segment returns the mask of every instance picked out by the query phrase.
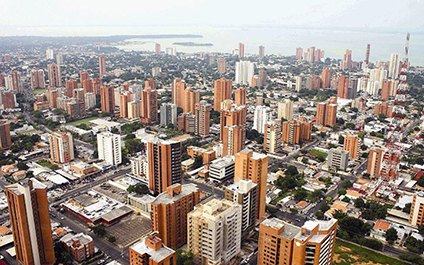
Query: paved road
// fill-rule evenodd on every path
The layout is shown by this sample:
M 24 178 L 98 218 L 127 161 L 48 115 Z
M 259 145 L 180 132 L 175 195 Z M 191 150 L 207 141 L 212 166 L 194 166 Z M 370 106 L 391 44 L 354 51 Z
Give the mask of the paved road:
M 184 179 L 183 181 L 184 185 L 186 183 L 192 183 L 197 185 L 201 190 L 211 194 L 213 194 L 218 198 L 224 198 L 225 194 L 225 192 L 221 189 L 215 187 L 215 186 L 207 184 L 200 182 L 195 181 L 191 179 Z

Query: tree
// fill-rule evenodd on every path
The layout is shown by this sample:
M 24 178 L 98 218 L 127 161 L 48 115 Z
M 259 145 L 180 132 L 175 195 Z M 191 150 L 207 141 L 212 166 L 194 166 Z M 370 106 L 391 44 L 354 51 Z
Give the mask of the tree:
M 298 201 L 300 201 L 306 198 L 308 194 L 306 190 L 302 188 L 302 189 L 297 190 L 293 192 L 293 194 L 294 198 Z
M 131 193 L 134 192 L 141 195 L 143 194 L 147 194 L 149 192 L 149 188 L 144 184 L 139 183 L 139 184 L 134 185 L 130 185 L 127 189 L 127 191 Z
M 419 225 L 418 228 L 419 233 L 422 235 L 424 235 L 424 225 Z
M 367 223 L 365 223 L 361 220 L 357 218 L 349 216 L 347 216 L 339 220 L 339 225 L 340 229 L 346 231 L 349 235 L 351 237 L 364 235 L 370 231 L 371 227 L 371 225 Z
M 177 249 L 176 252 L 176 258 L 177 256 L 176 263 L 179 265 L 193 265 L 194 263 L 193 259 L 193 255 L 191 252 L 182 250 L 183 249 Z
M 289 165 L 284 173 L 286 177 L 287 176 L 294 176 L 298 174 L 299 174 L 299 173 L 296 166 L 290 165 Z
M 347 189 L 353 186 L 353 183 L 351 181 L 347 180 L 345 180 L 342 184 L 345 189 Z
M 108 241 L 112 243 L 116 242 L 116 237 L 112 235 L 107 235 L 105 236 Z
M 102 237 L 106 235 L 105 225 L 103 224 L 98 224 L 100 225 L 91 226 L 90 229 L 93 233 L 97 235 Z
M 390 244 L 392 244 L 397 240 L 398 236 L 396 229 L 392 228 L 390 228 L 386 231 L 385 235 L 386 241 Z
M 357 198 L 356 200 L 355 198 L 354 204 L 356 208 L 363 208 L 365 205 L 365 201 L 361 198 Z
M 423 175 L 417 180 L 416 184 L 422 187 L 424 187 L 424 175 Z
M 344 195 L 348 192 L 344 189 L 340 189 L 338 192 L 338 194 L 343 195 Z
M 196 169 L 202 166 L 203 164 L 203 157 L 198 155 L 196 155 L 194 161 L 193 168 Z
M 408 250 L 415 253 L 422 253 L 424 249 L 424 242 L 415 238 L 411 236 L 409 236 L 405 241 L 405 245 Z
M 133 154 L 141 151 L 144 150 L 144 146 L 141 141 L 140 139 L 130 139 L 125 142 L 125 147 L 127 150 L 129 154 Z
M 263 144 L 264 142 L 264 138 L 265 137 L 261 136 L 257 138 L 256 142 L 259 144 Z
M 20 170 L 27 170 L 29 168 L 26 164 L 25 162 L 18 162 L 17 164 L 17 168 Z

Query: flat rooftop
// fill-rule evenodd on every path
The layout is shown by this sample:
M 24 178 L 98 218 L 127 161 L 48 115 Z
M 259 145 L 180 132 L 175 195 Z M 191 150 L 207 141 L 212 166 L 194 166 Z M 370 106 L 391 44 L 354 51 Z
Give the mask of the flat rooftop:
M 189 183 L 191 184 L 187 184 L 181 185 L 181 192 L 178 194 L 174 196 L 170 196 L 167 192 L 164 192 L 158 195 L 155 200 L 152 201 L 152 204 L 169 204 L 173 203 L 190 194 L 194 192 L 199 191 L 199 189 L 196 184 Z
M 159 263 L 174 253 L 175 251 L 170 248 L 169 248 L 164 245 L 162 245 L 162 247 L 156 251 L 148 247 L 145 243 L 145 239 L 143 238 L 137 243 L 130 247 L 132 249 L 137 252 L 141 254 L 145 254 L 149 255 L 151 259 L 157 263 Z
M 284 227 L 284 231 L 278 235 L 284 238 L 291 240 L 297 236 L 299 233 L 300 235 L 301 228 L 288 223 L 284 221 L 277 218 L 270 218 L 272 219 L 267 219 L 262 222 L 262 224 L 275 229 L 277 230 L 282 228 L 283 227 Z

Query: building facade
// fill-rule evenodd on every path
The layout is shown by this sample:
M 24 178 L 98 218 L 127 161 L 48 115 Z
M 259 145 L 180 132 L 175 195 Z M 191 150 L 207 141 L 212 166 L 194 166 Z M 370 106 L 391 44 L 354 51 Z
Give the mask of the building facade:
M 57 163 L 68 163 L 74 159 L 74 150 L 73 137 L 71 133 L 69 132 L 54 132 L 49 135 L 50 150 L 50 156 L 51 160 Z
M 116 134 L 112 134 L 111 132 L 103 132 L 97 134 L 97 139 L 98 155 L 99 159 L 103 160 L 111 165 L 117 165 L 121 164 L 122 160 L 121 141 L 120 135 Z

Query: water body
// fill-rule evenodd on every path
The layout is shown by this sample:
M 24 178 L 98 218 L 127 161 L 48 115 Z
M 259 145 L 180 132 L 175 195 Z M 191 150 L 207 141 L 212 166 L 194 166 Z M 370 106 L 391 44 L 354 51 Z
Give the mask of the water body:
M 0 35 L 28 35 L 51 36 L 94 36 L 140 34 L 201 34 L 203 38 L 135 39 L 128 40 L 128 44 L 119 46 L 122 50 L 154 51 L 154 43 L 160 43 L 163 51 L 168 47 L 175 47 L 178 52 L 215 52 L 230 53 L 237 48 L 239 42 L 245 43 L 245 54 L 258 54 L 258 47 L 261 45 L 265 46 L 265 54 L 294 55 L 296 47 L 301 47 L 305 50 L 312 46 L 323 49 L 326 57 L 342 59 L 346 49 L 351 49 L 353 60 L 359 61 L 365 59 L 366 48 L 367 44 L 371 43 L 370 59 L 373 63 L 377 60 L 388 61 L 391 53 L 399 53 L 403 59 L 406 32 L 381 31 L 362 29 L 358 30 L 344 29 L 298 28 L 278 26 L 145 26 L 122 26 L 100 27 L 5 27 L 0 30 Z M 411 32 L 409 59 L 412 65 L 424 66 L 424 32 Z M 214 46 L 188 46 L 172 45 L 176 42 L 212 43 Z

